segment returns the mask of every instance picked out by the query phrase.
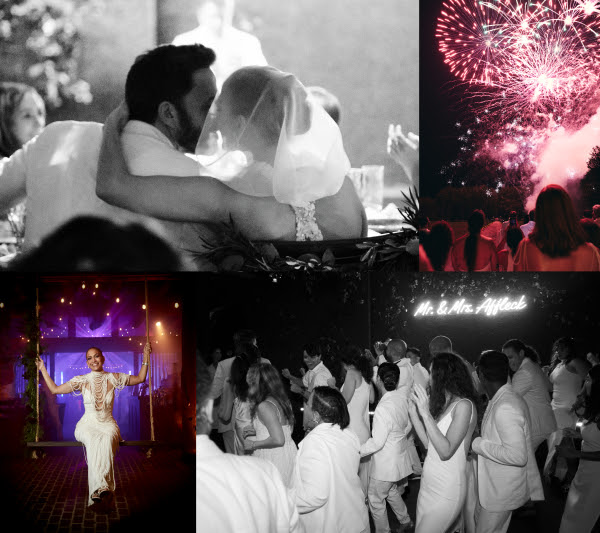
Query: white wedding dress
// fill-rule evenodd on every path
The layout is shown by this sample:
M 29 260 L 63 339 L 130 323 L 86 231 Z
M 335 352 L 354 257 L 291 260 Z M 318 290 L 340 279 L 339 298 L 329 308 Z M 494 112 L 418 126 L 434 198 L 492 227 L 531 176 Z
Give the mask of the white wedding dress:
M 69 382 L 75 395 L 82 395 L 84 400 L 85 412 L 77 424 L 75 430 L 75 439 L 83 443 L 88 467 L 88 479 L 89 491 L 88 506 L 93 503 L 92 494 L 97 491 L 107 490 L 114 493 L 115 487 L 113 465 L 113 459 L 121 439 L 119 428 L 112 414 L 114 399 L 114 389 L 121 390 L 128 384 L 129 375 L 122 373 L 97 372 L 90 373 L 72 378 Z

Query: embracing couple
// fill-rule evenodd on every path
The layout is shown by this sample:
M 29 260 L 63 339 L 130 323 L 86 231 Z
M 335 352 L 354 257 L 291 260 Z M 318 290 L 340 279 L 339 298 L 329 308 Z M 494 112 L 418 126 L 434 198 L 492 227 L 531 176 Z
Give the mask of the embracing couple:
M 320 106 L 309 99 L 305 89 L 295 76 L 270 67 L 244 67 L 228 77 L 216 102 L 216 82 L 211 66 L 215 60 L 214 51 L 201 45 L 162 45 L 138 57 L 127 75 L 125 104 L 110 115 L 105 125 L 73 121 L 55 122 L 6 161 L 0 172 L 0 209 L 27 198 L 28 204 L 25 247 L 33 247 L 63 223 L 79 215 L 95 215 L 117 222 L 140 222 L 158 232 L 179 251 L 191 257 L 203 250 L 203 240 L 218 239 L 217 226 L 231 221 L 250 240 L 311 240 L 356 238 L 367 235 L 365 211 L 347 174 L 350 167 L 338 127 Z M 190 259 L 186 268 L 197 268 Z

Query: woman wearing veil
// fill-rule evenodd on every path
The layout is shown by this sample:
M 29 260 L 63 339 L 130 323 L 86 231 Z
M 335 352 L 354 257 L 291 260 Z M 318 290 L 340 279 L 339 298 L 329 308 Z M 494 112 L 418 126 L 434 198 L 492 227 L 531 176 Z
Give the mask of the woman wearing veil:
M 115 111 L 107 120 L 98 168 L 97 195 L 109 203 L 137 212 L 163 219 L 193 222 L 228 223 L 231 219 L 248 239 L 255 240 L 312 240 L 358 238 L 367 234 L 365 212 L 351 181 L 347 176 L 350 166 L 337 125 L 320 106 L 309 98 L 306 90 L 296 77 L 271 67 L 245 67 L 235 72 L 225 81 L 221 94 L 215 103 L 213 115 L 207 120 L 198 143 L 197 152 L 203 165 L 200 169 L 201 177 L 171 177 L 165 176 L 137 177 L 129 174 L 120 147 L 118 133 L 126 121 L 123 109 Z

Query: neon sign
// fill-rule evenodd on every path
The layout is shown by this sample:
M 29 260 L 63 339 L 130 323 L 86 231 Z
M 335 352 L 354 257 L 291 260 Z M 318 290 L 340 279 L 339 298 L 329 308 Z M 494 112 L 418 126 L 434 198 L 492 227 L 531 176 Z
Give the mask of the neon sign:
M 512 299 L 508 297 L 494 298 L 487 298 L 482 301 L 474 303 L 465 298 L 457 299 L 453 301 L 442 300 L 436 305 L 429 300 L 419 304 L 413 316 L 439 316 L 470 315 L 484 314 L 487 316 L 494 316 L 500 313 L 506 314 L 521 311 L 527 307 L 525 296 L 521 295 L 519 299 Z

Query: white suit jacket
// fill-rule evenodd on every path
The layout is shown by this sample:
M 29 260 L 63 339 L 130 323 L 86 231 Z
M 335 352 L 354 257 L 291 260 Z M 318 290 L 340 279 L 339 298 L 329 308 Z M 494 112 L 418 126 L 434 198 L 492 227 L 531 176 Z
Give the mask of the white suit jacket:
M 369 520 L 358 473 L 360 457 L 359 451 L 360 445 L 358 437 L 349 429 L 341 430 L 340 426 L 322 422 L 312 430 L 299 444 L 294 475 L 294 488 L 296 495 L 296 503 L 300 517 L 300 522 L 305 533 L 327 533 L 336 531 L 351 533 L 369 532 Z
M 519 368 L 512 378 L 512 389 L 524 399 L 529 409 L 532 439 L 539 436 L 547 437 L 557 429 L 556 420 L 551 406 L 550 385 L 548 378 L 539 365 L 535 363 L 526 357 L 523 360 Z
M 510 384 L 506 384 L 497 391 L 487 407 L 482 424 L 481 437 L 477 437 L 472 444 L 473 451 L 478 454 L 478 481 L 479 501 L 483 508 L 495 512 L 517 509 L 529 500 L 544 500 L 540 475 L 537 466 L 532 445 L 528 408 L 523 399 L 514 392 Z
M 284 533 L 300 531 L 299 526 L 298 513 L 291 494 L 286 490 L 278 470 L 273 464 L 260 458 L 223 453 L 206 435 L 198 435 L 196 443 L 196 533 L 238 533 Z
M 413 473 L 411 460 L 409 456 L 407 436 L 412 427 L 408 414 L 408 400 L 401 389 L 385 393 L 377 405 L 373 420 L 372 437 L 363 444 L 360 449 L 361 456 L 373 454 L 371 462 L 371 469 L 370 476 L 377 480 L 394 482 L 402 479 Z
M 233 410 L 233 391 L 229 379 L 231 372 L 231 367 L 235 357 L 231 357 L 218 362 L 211 388 L 210 397 L 213 399 L 221 398 L 221 402 L 218 414 L 219 418 L 218 427 L 218 432 L 220 433 L 234 429 L 234 421 L 232 416 Z M 260 362 L 271 364 L 269 360 L 261 357 Z

